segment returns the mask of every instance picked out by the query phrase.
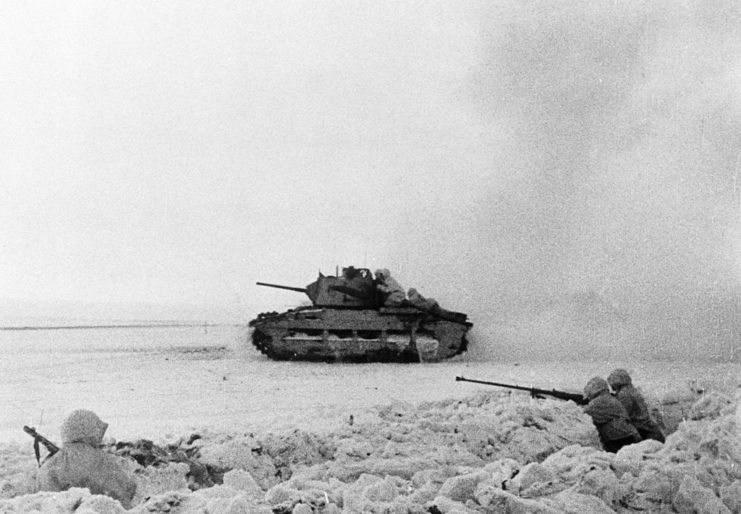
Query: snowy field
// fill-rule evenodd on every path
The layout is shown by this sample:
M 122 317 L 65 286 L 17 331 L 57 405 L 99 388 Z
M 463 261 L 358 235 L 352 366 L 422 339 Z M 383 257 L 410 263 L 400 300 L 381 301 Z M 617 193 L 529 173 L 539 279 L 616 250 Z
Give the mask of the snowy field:
M 514 362 L 497 356 L 495 345 L 436 364 L 327 364 L 269 361 L 247 343 L 247 329 L 237 326 L 0 331 L 0 399 L 0 435 L 5 463 L 6 499 L 23 490 L 20 477 L 35 465 L 30 439 L 21 429 L 29 424 L 53 441 L 59 441 L 58 427 L 72 409 L 85 408 L 96 412 L 111 425 L 107 435 L 123 442 L 146 438 L 162 445 L 195 432 L 264 438 L 270 434 L 315 433 L 338 445 L 333 461 L 338 461 L 343 446 L 335 441 L 354 441 L 354 445 L 371 444 L 366 455 L 390 449 L 370 442 L 381 413 L 396 410 L 417 420 L 411 426 L 416 430 L 452 409 L 455 418 L 481 421 L 499 411 L 496 420 L 510 409 L 535 409 L 525 418 L 543 416 L 543 423 L 556 423 L 543 433 L 558 433 L 563 440 L 576 439 L 588 445 L 594 429 L 571 402 L 541 402 L 530 400 L 525 393 L 508 394 L 499 388 L 455 381 L 455 376 L 580 392 L 585 382 L 594 375 L 606 376 L 614 367 L 627 367 L 639 387 L 654 401 L 689 391 L 714 391 L 734 399 L 741 385 L 741 366 L 737 363 L 623 361 Z M 517 444 L 511 441 L 491 447 L 524 463 L 539 458 L 564 446 L 550 441 L 542 454 L 528 455 L 524 447 L 540 448 L 542 444 L 526 437 Z M 413 445 L 421 454 L 428 450 L 423 442 L 411 443 L 402 435 L 412 429 L 392 425 L 389 440 Z M 252 472 L 261 489 L 247 502 L 258 510 L 265 507 L 264 491 L 277 486 L 266 478 L 264 483 Z M 333 472 L 358 487 L 362 473 L 354 475 L 345 469 Z M 396 491 L 421 491 L 415 483 L 386 485 Z M 369 492 L 368 498 L 379 513 L 389 506 Z M 320 509 L 316 502 L 311 509 L 330 512 L 329 505 L 343 505 L 341 498 L 329 503 L 329 496 Z M 366 473 L 382 478 L 390 472 L 386 467 L 374 474 L 369 468 Z M 396 457 L 394 469 L 407 462 L 407 457 Z M 428 412 L 427 401 L 443 402 Z M 357 459 L 356 446 L 345 457 Z M 548 415 L 539 410 L 541 404 L 553 411 Z M 529 421 L 516 422 L 516 427 L 527 428 Z M 346 497 L 344 510 L 352 513 L 349 501 Z M 468 458 L 450 463 L 471 464 Z M 489 357 L 474 362 L 472 355 Z M 350 429 L 357 430 L 355 437 L 344 432 Z M 408 470 L 410 481 L 416 467 Z M 436 508 L 446 512 L 439 500 Z M 477 420 L 477 404 L 482 420 Z
M 296 427 L 314 431 L 332 429 L 351 414 L 358 416 L 363 409 L 396 401 L 413 402 L 463 397 L 490 387 L 454 381 L 456 376 L 545 388 L 554 388 L 580 392 L 586 380 L 596 375 L 606 376 L 615 366 L 630 369 L 638 386 L 656 396 L 691 381 L 715 384 L 730 391 L 740 381 L 741 367 L 737 364 L 690 362 L 511 362 L 504 356 L 498 361 L 495 348 L 486 349 L 491 362 L 470 362 L 465 354 L 451 361 L 434 364 L 331 364 L 270 361 L 248 344 L 247 328 L 234 326 L 207 327 L 0 331 L 0 378 L 3 409 L 0 409 L 0 437 L 5 441 L 20 441 L 29 439 L 21 430 L 24 423 L 53 438 L 65 414 L 80 407 L 93 410 L 110 423 L 109 435 L 120 439 L 147 438 L 155 440 L 206 427 L 238 431 L 284 430 Z

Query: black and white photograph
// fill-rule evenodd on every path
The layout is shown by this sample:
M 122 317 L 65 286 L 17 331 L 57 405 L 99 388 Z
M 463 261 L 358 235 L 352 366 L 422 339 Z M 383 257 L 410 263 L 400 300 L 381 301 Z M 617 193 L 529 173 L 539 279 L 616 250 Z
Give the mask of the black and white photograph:
M 513 514 L 656 513 L 741 514 L 741 3 L 729 0 L 284 0 L 128 0 L 8 0 L 0 9 L 0 513 L 154 514 Z

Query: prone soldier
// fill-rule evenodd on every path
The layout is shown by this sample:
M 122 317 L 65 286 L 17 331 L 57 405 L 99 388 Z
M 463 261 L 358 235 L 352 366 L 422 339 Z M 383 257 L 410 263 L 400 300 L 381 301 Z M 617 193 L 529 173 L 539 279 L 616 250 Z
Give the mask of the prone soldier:
M 584 412 L 590 416 L 598 432 L 604 450 L 615 454 L 622 446 L 642 441 L 640 435 L 636 428 L 629 422 L 628 414 L 622 404 L 611 395 L 607 381 L 600 377 L 591 378 L 584 388 L 584 398 L 589 402 L 584 408 Z
M 624 407 L 628 414 L 630 423 L 636 428 L 643 439 L 653 439 L 663 443 L 665 438 L 661 430 L 651 417 L 646 403 L 642 395 L 632 384 L 631 378 L 627 371 L 623 369 L 614 369 L 608 377 L 607 381 L 614 392 L 616 397 Z

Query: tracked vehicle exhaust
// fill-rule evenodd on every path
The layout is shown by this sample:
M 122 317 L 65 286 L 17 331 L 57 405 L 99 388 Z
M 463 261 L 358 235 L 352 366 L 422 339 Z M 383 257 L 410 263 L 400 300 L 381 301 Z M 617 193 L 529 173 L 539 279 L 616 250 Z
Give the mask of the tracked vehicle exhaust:
M 305 293 L 313 304 L 281 312 L 263 312 L 248 323 L 252 329 L 251 340 L 255 347 L 271 359 L 331 362 L 435 362 L 450 358 L 467 350 L 467 333 L 472 326 L 465 314 L 440 308 L 437 304 L 421 306 L 405 301 L 399 306 L 385 307 L 370 270 L 351 267 L 343 268 L 341 276 L 329 276 L 319 273 L 318 279 L 304 288 L 261 282 L 257 285 Z

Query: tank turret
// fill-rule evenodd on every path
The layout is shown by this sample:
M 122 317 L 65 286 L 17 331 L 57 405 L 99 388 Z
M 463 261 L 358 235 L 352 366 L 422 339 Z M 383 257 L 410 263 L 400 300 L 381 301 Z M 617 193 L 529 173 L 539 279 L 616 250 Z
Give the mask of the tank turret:
M 337 276 L 330 276 L 319 273 L 318 279 L 303 288 L 260 282 L 256 285 L 304 293 L 311 301 L 311 306 L 298 307 L 282 313 L 272 312 L 262 313 L 250 322 L 252 344 L 270 358 L 277 360 L 341 361 L 360 362 L 376 361 L 389 362 L 439 361 L 461 353 L 467 349 L 466 334 L 472 326 L 465 314 L 440 308 L 436 302 L 432 306 L 406 300 L 394 307 L 383 307 L 383 294 L 379 292 L 370 269 L 348 266 Z
M 304 288 L 260 282 L 255 283 L 258 285 L 305 293 L 315 307 L 350 308 L 372 308 L 377 307 L 377 296 L 375 292 L 375 284 L 370 270 L 364 268 L 358 269 L 351 266 L 343 269 L 341 276 L 326 276 L 320 273 L 318 279 Z

